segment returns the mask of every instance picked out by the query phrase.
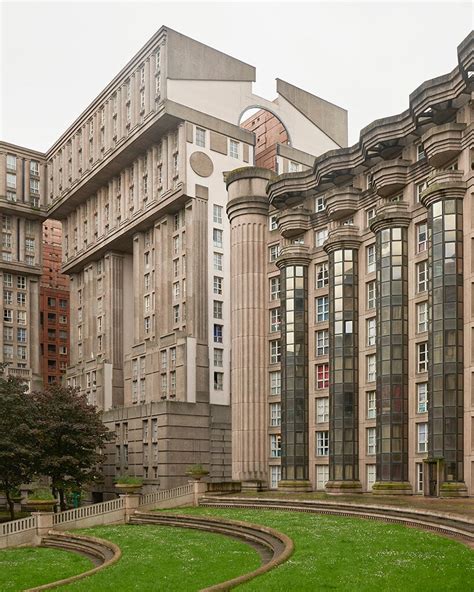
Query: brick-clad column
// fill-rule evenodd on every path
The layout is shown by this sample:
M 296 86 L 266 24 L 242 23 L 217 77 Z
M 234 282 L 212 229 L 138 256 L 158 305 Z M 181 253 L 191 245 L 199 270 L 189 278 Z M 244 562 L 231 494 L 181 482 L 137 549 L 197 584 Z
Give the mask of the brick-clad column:
M 231 226 L 231 288 L 232 370 L 231 374 L 232 396 L 232 478 L 242 482 L 243 487 L 260 488 L 268 479 L 268 451 L 266 418 L 268 346 L 266 328 L 267 311 L 266 300 L 266 237 L 269 204 L 265 189 L 272 174 L 269 170 L 250 167 L 229 174 L 226 181 L 229 195 L 227 210 Z

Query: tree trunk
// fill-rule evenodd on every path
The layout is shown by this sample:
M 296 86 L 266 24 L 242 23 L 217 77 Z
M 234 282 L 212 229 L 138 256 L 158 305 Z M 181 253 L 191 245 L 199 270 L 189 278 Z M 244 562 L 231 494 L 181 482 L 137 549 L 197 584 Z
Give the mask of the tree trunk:
M 60 510 L 63 511 L 67 510 L 67 507 L 65 499 L 65 492 L 63 488 L 59 488 L 58 491 L 59 491 L 60 501 Z
M 10 516 L 11 520 L 14 520 L 15 518 L 14 507 L 14 502 L 10 497 L 10 492 L 8 488 L 6 488 L 5 493 L 7 501 L 7 504 L 9 508 Z

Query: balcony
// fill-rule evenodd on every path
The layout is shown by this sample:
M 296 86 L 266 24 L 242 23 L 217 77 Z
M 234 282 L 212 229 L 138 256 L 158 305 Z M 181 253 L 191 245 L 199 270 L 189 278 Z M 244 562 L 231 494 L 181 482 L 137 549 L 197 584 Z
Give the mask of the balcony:
M 372 169 L 372 181 L 378 195 L 382 197 L 388 197 L 402 191 L 406 184 L 407 171 L 411 163 L 408 161 L 401 159 L 396 159 L 388 162 L 381 162 Z
M 354 187 L 349 186 L 347 187 L 338 187 L 328 192 L 325 196 L 326 211 L 330 220 L 341 220 L 354 214 L 359 209 L 359 196 L 361 192 L 360 190 Z
M 462 140 L 463 132 L 466 126 L 461 123 L 449 123 L 441 125 L 435 126 L 428 130 L 422 137 L 422 141 L 429 165 L 438 168 L 443 166 L 455 158 L 462 151 Z
M 309 226 L 310 214 L 309 210 L 302 207 L 297 207 L 283 211 L 278 217 L 278 226 L 283 237 L 286 238 L 293 238 L 301 235 L 308 230 Z

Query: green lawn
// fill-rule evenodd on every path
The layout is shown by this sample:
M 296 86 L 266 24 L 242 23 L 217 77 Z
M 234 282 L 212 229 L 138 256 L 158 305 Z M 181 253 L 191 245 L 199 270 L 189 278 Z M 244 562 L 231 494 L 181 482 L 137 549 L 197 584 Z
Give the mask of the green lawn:
M 57 588 L 62 592 L 67 590 L 77 592 L 127 592 L 131 591 L 152 592 L 191 592 L 253 570 L 261 565 L 261 559 L 257 552 L 246 544 L 222 535 L 187 529 L 150 525 L 119 525 L 107 527 L 98 527 L 76 531 L 82 534 L 94 536 L 112 541 L 120 547 L 123 554 L 119 562 L 92 576 L 70 585 Z
M 381 591 L 399 592 L 415 591 L 466 592 L 474 590 L 474 554 L 463 544 L 433 534 L 402 526 L 373 521 L 350 518 L 267 510 L 200 508 L 189 508 L 181 512 L 241 520 L 267 525 L 287 534 L 295 542 L 295 551 L 290 560 L 273 570 L 238 588 L 239 591 L 277 592 L 334 590 L 345 591 Z
M 93 567 L 92 562 L 86 558 L 72 552 L 38 547 L 24 547 L 0 550 L 0 591 L 5 592 L 18 592 L 29 588 L 75 575 Z

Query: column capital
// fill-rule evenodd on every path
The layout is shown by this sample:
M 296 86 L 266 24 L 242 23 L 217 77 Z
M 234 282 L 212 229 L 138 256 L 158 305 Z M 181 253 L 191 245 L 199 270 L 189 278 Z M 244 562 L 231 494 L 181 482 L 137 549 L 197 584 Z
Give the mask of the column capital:
M 231 222 L 237 216 L 253 214 L 260 215 L 268 215 L 269 206 L 269 202 L 266 191 L 267 182 L 276 174 L 268 169 L 253 167 L 243 167 L 232 171 L 224 175 L 229 198 L 227 209 L 227 214 Z
M 408 203 L 401 201 L 403 202 L 390 202 L 383 204 L 377 208 L 377 216 L 371 221 L 370 226 L 371 231 L 376 234 L 381 231 L 389 228 L 408 227 L 411 219 L 408 209 Z
M 323 246 L 324 251 L 328 254 L 336 250 L 345 249 L 353 249 L 358 250 L 361 242 L 361 239 L 359 235 L 359 228 L 355 226 L 341 226 L 330 231 L 328 237 Z
M 277 267 L 281 270 L 291 265 L 298 265 L 309 266 L 311 259 L 309 253 L 309 249 L 307 246 L 298 244 L 284 246 L 276 262 Z
M 428 209 L 433 203 L 442 200 L 463 199 L 466 191 L 466 183 L 463 179 L 463 171 L 455 170 L 436 170 L 428 177 L 428 187 L 422 193 L 420 201 L 424 207 Z

